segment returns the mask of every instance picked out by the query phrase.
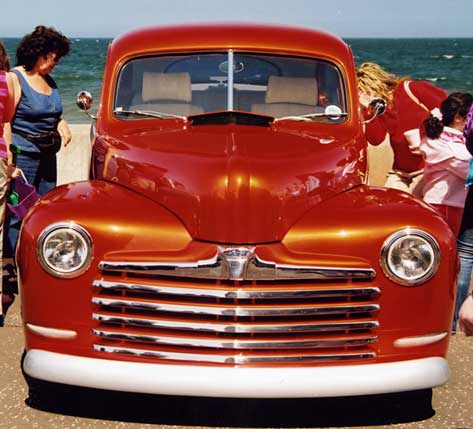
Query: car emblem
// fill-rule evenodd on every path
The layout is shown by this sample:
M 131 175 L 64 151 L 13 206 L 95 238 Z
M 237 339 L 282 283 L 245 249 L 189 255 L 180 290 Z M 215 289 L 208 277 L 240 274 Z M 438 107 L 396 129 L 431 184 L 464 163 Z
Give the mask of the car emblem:
M 229 276 L 231 280 L 243 280 L 246 272 L 246 268 L 248 264 L 254 253 L 254 247 L 249 248 L 245 247 L 231 247 L 229 248 L 219 247 L 220 255 L 224 261 L 225 261 L 229 271 Z

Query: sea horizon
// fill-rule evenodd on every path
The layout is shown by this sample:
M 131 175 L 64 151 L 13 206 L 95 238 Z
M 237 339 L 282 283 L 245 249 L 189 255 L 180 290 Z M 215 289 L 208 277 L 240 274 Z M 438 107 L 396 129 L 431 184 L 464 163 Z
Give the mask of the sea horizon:
M 407 76 L 413 79 L 426 80 L 450 92 L 456 91 L 473 93 L 473 37 L 396 37 L 343 37 L 342 39 L 352 48 L 356 65 L 366 62 L 376 62 L 389 71 L 400 76 Z M 90 121 L 76 106 L 76 96 L 79 91 L 86 90 L 92 93 L 95 103 L 91 109 L 93 113 L 97 107 L 101 91 L 103 73 L 108 46 L 113 37 L 79 36 L 70 36 L 72 48 L 70 54 L 61 60 L 52 75 L 56 81 L 61 95 L 64 111 L 64 117 L 71 123 L 82 123 Z M 15 49 L 22 37 L 2 37 L 10 56 L 12 65 L 15 65 Z

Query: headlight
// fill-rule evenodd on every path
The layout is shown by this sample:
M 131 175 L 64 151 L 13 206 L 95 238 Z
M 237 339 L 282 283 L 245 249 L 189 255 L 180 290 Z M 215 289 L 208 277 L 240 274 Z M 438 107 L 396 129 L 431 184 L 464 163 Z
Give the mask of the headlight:
M 409 228 L 404 230 L 396 232 L 387 239 L 384 244 L 381 253 L 381 266 L 386 276 L 392 280 L 403 285 L 413 286 L 421 284 L 427 281 L 436 273 L 440 260 L 440 252 L 438 244 L 432 236 L 423 231 Z
M 57 223 L 49 226 L 42 232 L 39 238 L 37 246 L 37 252 L 38 258 L 43 268 L 51 274 L 60 277 L 75 277 L 81 274 L 89 267 L 92 257 L 92 241 L 89 235 L 85 229 L 78 225 L 73 223 Z

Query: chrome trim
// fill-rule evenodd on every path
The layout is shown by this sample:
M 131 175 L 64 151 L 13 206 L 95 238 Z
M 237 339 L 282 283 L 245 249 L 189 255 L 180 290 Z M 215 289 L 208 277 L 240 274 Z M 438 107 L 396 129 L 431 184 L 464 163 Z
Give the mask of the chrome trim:
M 122 271 L 132 273 L 146 274 L 167 276 L 180 277 L 205 278 L 229 278 L 229 271 L 223 272 L 226 266 L 222 264 L 222 260 L 218 252 L 215 256 L 209 259 L 190 262 L 178 262 L 174 263 L 168 262 L 117 262 L 101 261 L 99 264 L 99 269 L 105 271 Z
M 440 263 L 440 248 L 436 240 L 431 235 L 424 231 L 417 229 L 409 228 L 405 228 L 390 235 L 385 241 L 381 249 L 380 260 L 380 264 L 385 275 L 391 280 L 405 286 L 416 286 L 425 283 L 434 276 Z M 400 238 L 404 236 L 409 236 L 410 234 L 424 239 L 431 245 L 433 252 L 433 259 L 432 264 L 430 267 L 421 277 L 411 280 L 399 277 L 391 269 L 387 261 L 388 252 L 393 243 Z
M 25 323 L 28 330 L 35 334 L 49 338 L 69 340 L 69 339 L 73 339 L 77 337 L 77 332 L 72 330 L 61 329 L 42 326 L 29 323 Z
M 254 251 L 255 247 L 226 247 L 219 246 L 218 248 L 220 256 L 227 266 L 230 272 L 230 278 L 237 280 L 243 280 L 245 277 L 245 273 L 247 269 L 248 262 L 253 256 Z
M 231 262 L 227 260 L 225 253 L 226 248 L 220 248 L 215 256 L 207 260 L 203 260 L 187 262 L 137 262 L 115 261 L 101 261 L 98 268 L 104 271 L 117 271 L 131 273 L 179 277 L 192 278 L 236 280 L 293 280 L 314 279 L 318 280 L 363 279 L 373 279 L 377 272 L 371 268 L 359 268 L 329 267 L 306 265 L 294 265 L 280 264 L 260 259 L 257 255 L 253 255 L 250 248 L 247 262 L 239 261 L 241 267 L 232 273 Z
M 74 278 L 82 274 L 90 267 L 93 257 L 93 242 L 91 237 L 87 230 L 81 226 L 72 221 L 70 222 L 60 222 L 51 224 L 42 231 L 38 239 L 36 250 L 38 260 L 42 268 L 51 275 L 61 278 Z M 81 235 L 88 247 L 88 254 L 83 264 L 77 270 L 63 272 L 55 269 L 44 259 L 43 250 L 42 250 L 44 242 L 50 233 L 51 233 L 59 229 L 71 229 Z
M 150 335 L 138 333 L 116 332 L 97 329 L 93 329 L 92 333 L 97 336 L 111 340 L 116 340 L 133 341 L 173 346 L 196 347 L 219 348 L 238 350 L 242 349 L 282 349 L 305 348 L 344 347 L 368 345 L 378 340 L 376 336 L 363 336 L 348 338 L 314 339 L 254 339 L 226 339 L 190 338 Z
M 339 304 L 326 307 L 314 305 L 311 307 L 300 305 L 273 308 L 275 307 L 227 306 L 223 307 L 213 306 L 186 305 L 166 303 L 158 303 L 146 301 L 132 301 L 128 299 L 92 297 L 92 303 L 99 305 L 118 307 L 116 306 L 132 309 L 144 309 L 148 310 L 210 315 L 247 317 L 254 316 L 285 316 L 320 315 L 361 312 L 367 312 L 378 311 L 380 307 L 378 304 Z
M 264 260 L 255 255 L 249 262 L 247 272 L 245 279 L 252 280 L 278 280 L 276 279 L 287 280 L 316 279 L 323 280 L 349 279 L 353 278 L 362 279 L 370 279 L 375 277 L 376 273 L 374 269 L 370 268 L 357 268 L 329 267 L 305 265 L 280 264 Z
M 400 348 L 416 347 L 421 346 L 432 344 L 440 341 L 447 337 L 448 332 L 442 331 L 444 332 L 433 333 L 420 336 L 417 336 L 400 338 L 394 341 L 394 346 Z
M 375 320 L 361 321 L 340 321 L 316 323 L 306 321 L 290 323 L 259 324 L 253 323 L 224 323 L 220 322 L 212 323 L 206 323 L 198 321 L 185 322 L 176 320 L 163 320 L 140 318 L 122 315 L 107 315 L 98 313 L 94 313 L 91 317 L 95 320 L 105 323 L 124 324 L 128 325 L 161 329 L 169 329 L 186 330 L 206 332 L 241 333 L 281 333 L 304 332 L 326 332 L 344 330 L 350 330 L 373 329 L 379 327 L 379 322 Z
M 149 285 L 137 283 L 115 282 L 100 280 L 93 281 L 93 286 L 107 290 L 122 290 L 192 297 L 238 299 L 295 299 L 346 297 L 381 294 L 379 287 L 355 287 L 328 289 L 321 289 L 317 286 L 309 286 L 308 288 L 298 289 L 292 285 L 285 288 L 282 286 L 277 288 L 280 290 L 271 289 L 243 288 L 221 289 L 176 287 L 161 285 Z
M 303 363 L 350 360 L 357 359 L 371 359 L 376 357 L 376 353 L 372 352 L 350 353 L 337 353 L 321 355 L 305 356 L 296 355 L 284 356 L 279 354 L 271 355 L 240 355 L 204 354 L 200 353 L 196 354 L 140 349 L 125 347 L 116 347 L 93 344 L 94 351 L 109 353 L 116 353 L 144 357 L 151 357 L 169 360 L 205 362 L 224 364 L 242 365 L 256 363 Z

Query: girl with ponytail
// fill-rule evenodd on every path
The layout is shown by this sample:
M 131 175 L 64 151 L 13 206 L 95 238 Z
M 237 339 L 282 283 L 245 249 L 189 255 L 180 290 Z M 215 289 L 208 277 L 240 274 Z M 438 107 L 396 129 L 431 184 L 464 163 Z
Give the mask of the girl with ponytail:
M 472 229 L 465 230 L 465 219 L 472 216 L 463 216 L 464 206 L 466 215 L 468 211 L 465 206 L 465 200 L 467 193 L 465 182 L 472 157 L 466 146 L 464 132 L 467 116 L 473 101 L 473 96 L 467 93 L 460 93 L 456 92 L 448 96 L 441 104 L 440 110 L 436 109 L 431 114 L 424 122 L 425 135 L 421 142 L 420 147 L 425 162 L 424 175 L 424 200 L 432 205 L 445 219 L 454 233 L 458 236 L 458 247 L 460 259 L 460 269 L 452 329 L 455 333 L 461 304 L 467 296 L 473 264 L 473 243 L 469 244 L 469 238 L 473 238 Z
M 424 123 L 425 135 L 420 144 L 420 150 L 425 161 L 423 199 L 436 208 L 439 213 L 444 217 L 454 233 L 458 235 L 460 227 L 466 195 L 465 182 L 471 157 L 465 145 L 465 139 L 463 135 L 467 114 L 473 102 L 472 94 L 455 92 L 449 95 L 441 104 L 440 109 L 434 109 Z

